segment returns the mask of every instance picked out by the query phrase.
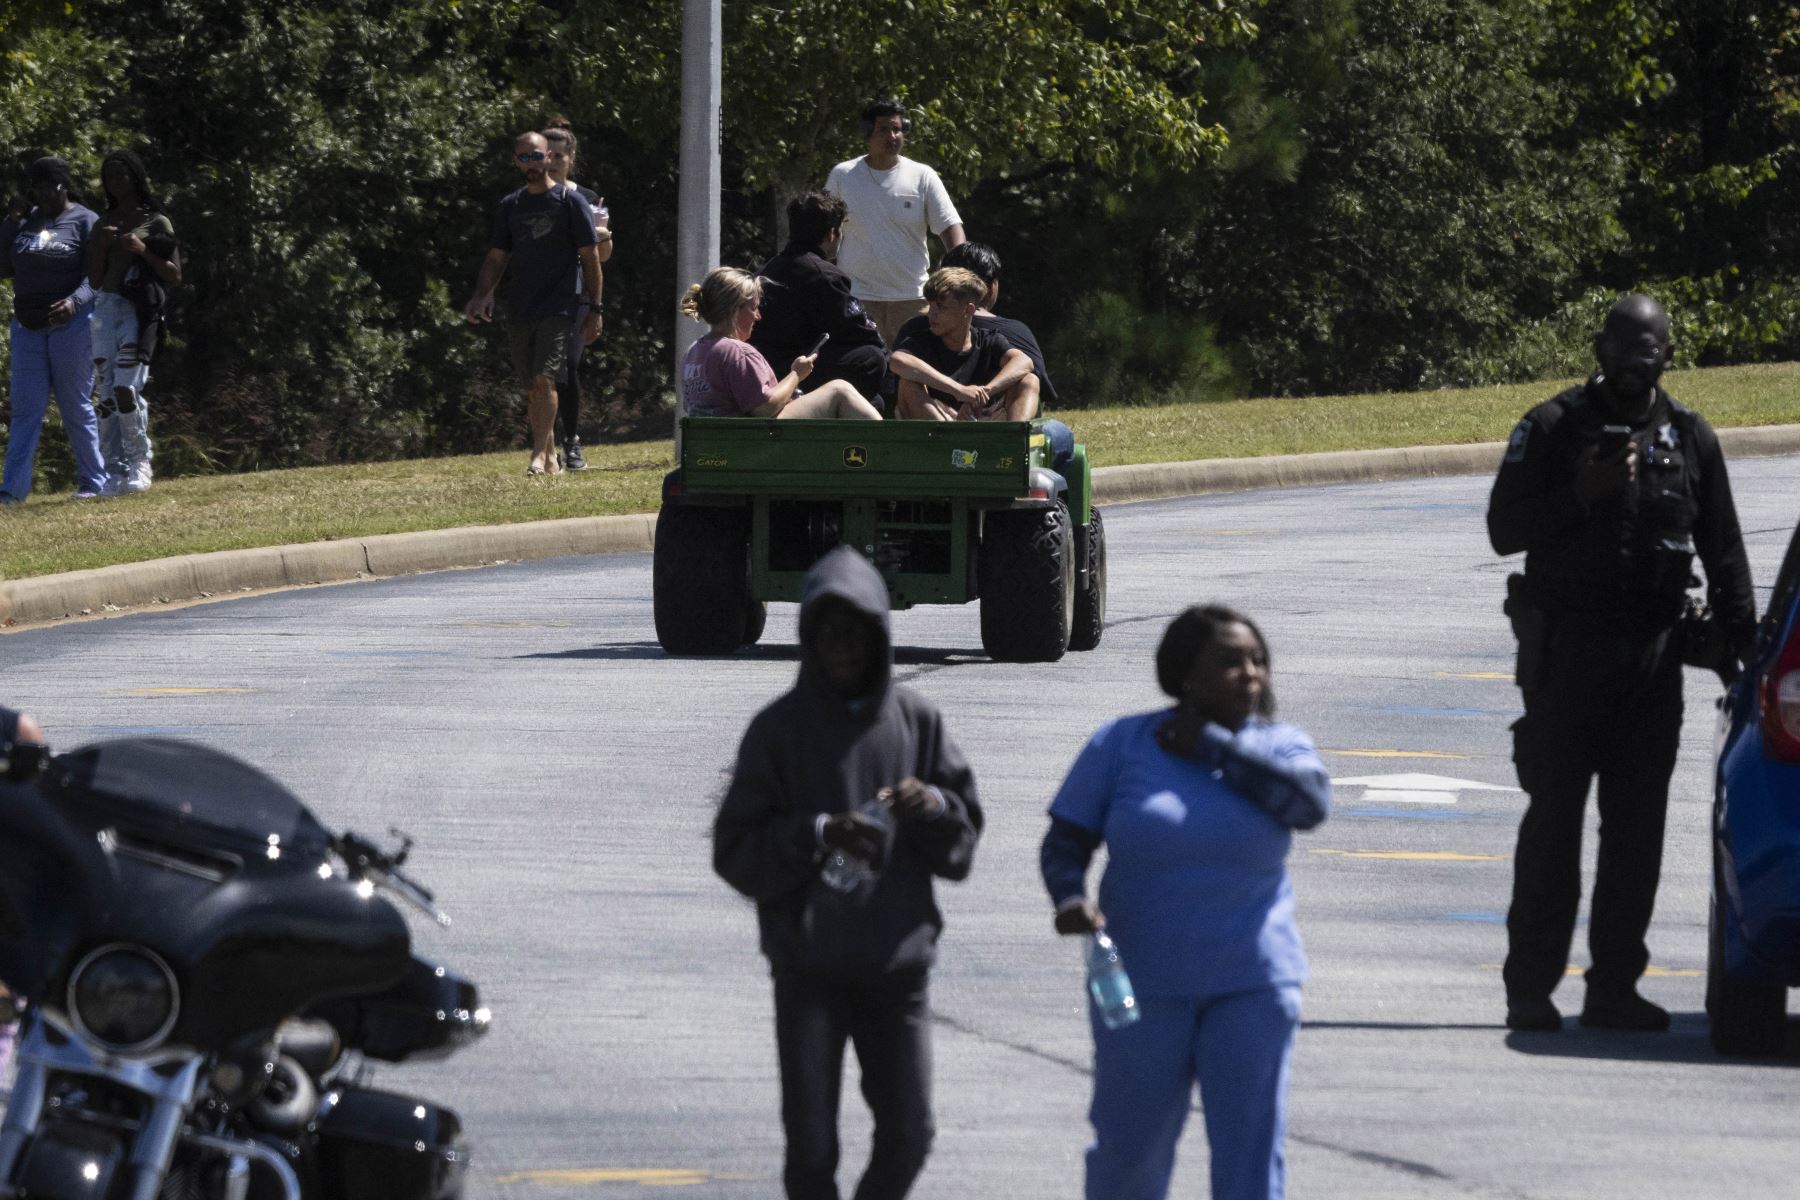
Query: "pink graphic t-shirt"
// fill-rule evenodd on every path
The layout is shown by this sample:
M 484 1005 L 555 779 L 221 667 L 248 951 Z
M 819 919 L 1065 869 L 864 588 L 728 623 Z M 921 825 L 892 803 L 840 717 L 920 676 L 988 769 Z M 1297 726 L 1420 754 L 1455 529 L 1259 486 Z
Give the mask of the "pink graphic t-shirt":
M 740 416 L 767 402 L 778 381 L 765 357 L 748 343 L 732 338 L 710 334 L 698 340 L 684 356 L 681 386 L 682 405 L 689 416 Z

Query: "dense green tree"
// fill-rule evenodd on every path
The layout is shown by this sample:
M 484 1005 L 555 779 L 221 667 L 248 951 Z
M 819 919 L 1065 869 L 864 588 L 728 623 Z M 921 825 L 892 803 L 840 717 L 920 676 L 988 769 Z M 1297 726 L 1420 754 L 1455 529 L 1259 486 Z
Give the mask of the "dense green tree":
M 1520 369 L 1495 357 L 1522 324 L 1551 317 L 1579 293 L 1597 262 L 1623 242 L 1613 215 L 1625 165 L 1614 143 L 1578 127 L 1579 90 L 1547 67 L 1557 31 L 1534 0 L 1359 0 L 1352 8 L 1298 0 L 1267 20 L 1271 38 L 1255 51 L 1270 88 L 1296 106 L 1294 129 L 1306 147 L 1290 182 L 1265 174 L 1228 177 L 1196 227 L 1166 242 L 1173 295 L 1216 320 L 1222 338 L 1239 351 L 1258 391 L 1362 390 L 1474 381 Z M 1318 72 L 1318 28 L 1339 30 L 1330 70 Z
M 1800 99 L 1800 5 L 1790 0 L 1671 0 L 1635 6 L 1612 0 L 1564 0 L 1562 11 L 1567 68 L 1585 68 L 1595 85 L 1588 96 L 1590 123 L 1623 132 L 1633 164 L 1622 195 L 1621 219 L 1632 235 L 1606 276 L 1620 286 L 1644 286 L 1665 296 L 1677 316 L 1680 350 L 1693 361 L 1711 363 L 1800 354 Z
M 1689 352 L 1705 362 L 1800 354 L 1800 5 L 1790 0 L 794 0 L 736 0 L 725 7 L 725 261 L 754 262 L 776 247 L 780 202 L 859 150 L 855 114 L 870 96 L 899 95 L 915 114 L 914 148 L 947 176 L 969 229 L 1007 258 L 1005 308 L 1031 322 L 1068 360 L 1060 373 L 1088 402 L 1236 388 L 1294 393 L 1513 378 L 1572 366 L 1611 291 L 1645 285 L 1672 301 Z M 670 0 L 0 0 L 0 136 L 11 188 L 30 156 L 62 152 L 93 192 L 104 150 L 123 144 L 143 152 L 182 233 L 191 285 L 176 294 L 171 338 L 157 364 L 159 465 L 246 467 L 499 445 L 518 435 L 518 399 L 494 331 L 470 331 L 456 316 L 483 250 L 494 201 L 517 182 L 506 156 L 514 132 L 565 111 L 583 138 L 578 178 L 607 194 L 619 240 L 607 277 L 608 333 L 586 365 L 608 420 L 656 408 L 666 392 L 673 289 L 681 4 Z

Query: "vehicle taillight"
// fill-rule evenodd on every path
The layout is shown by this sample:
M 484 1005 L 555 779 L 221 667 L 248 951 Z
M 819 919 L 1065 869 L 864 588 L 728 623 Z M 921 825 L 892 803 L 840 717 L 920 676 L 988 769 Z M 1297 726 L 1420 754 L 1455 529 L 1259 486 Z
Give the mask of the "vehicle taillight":
M 1761 721 L 1767 754 L 1772 757 L 1789 762 L 1800 762 L 1800 624 L 1796 624 L 1783 648 L 1763 679 L 1760 691 Z

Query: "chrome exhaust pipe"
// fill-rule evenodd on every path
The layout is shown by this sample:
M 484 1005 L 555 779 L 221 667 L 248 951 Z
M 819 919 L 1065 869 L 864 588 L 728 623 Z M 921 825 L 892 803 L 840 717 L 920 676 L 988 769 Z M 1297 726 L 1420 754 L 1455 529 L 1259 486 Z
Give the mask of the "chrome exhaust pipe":
M 249 1180 L 248 1161 L 253 1160 L 266 1167 L 278 1177 L 283 1190 L 284 1200 L 301 1200 L 301 1190 L 296 1172 L 281 1154 L 272 1148 L 254 1140 L 238 1139 L 208 1134 L 189 1132 L 182 1135 L 181 1140 L 185 1143 L 232 1157 L 234 1170 L 237 1162 L 244 1161 L 243 1186 L 247 1191 Z

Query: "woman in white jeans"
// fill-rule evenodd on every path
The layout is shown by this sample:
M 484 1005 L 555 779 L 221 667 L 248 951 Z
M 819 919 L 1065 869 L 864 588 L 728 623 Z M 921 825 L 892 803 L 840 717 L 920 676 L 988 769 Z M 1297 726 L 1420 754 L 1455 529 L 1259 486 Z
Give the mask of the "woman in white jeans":
M 778 381 L 766 359 L 747 339 L 760 316 L 760 285 L 755 277 L 737 268 L 723 267 L 711 271 L 702 283 L 692 285 L 681 303 L 682 313 L 709 325 L 709 333 L 697 341 L 684 356 L 680 394 L 687 415 L 881 420 L 880 412 L 844 380 L 831 380 L 813 392 L 798 395 L 800 385 L 813 370 L 817 352 L 794 359 L 789 373 Z
M 101 178 L 108 206 L 89 245 L 89 281 L 96 290 L 93 343 L 95 365 L 94 406 L 99 419 L 100 448 L 108 474 L 107 495 L 146 492 L 152 480 L 147 404 L 143 395 L 161 316 L 163 296 L 181 283 L 181 267 L 172 224 L 150 188 L 144 164 L 130 151 L 114 151 L 103 162 Z

